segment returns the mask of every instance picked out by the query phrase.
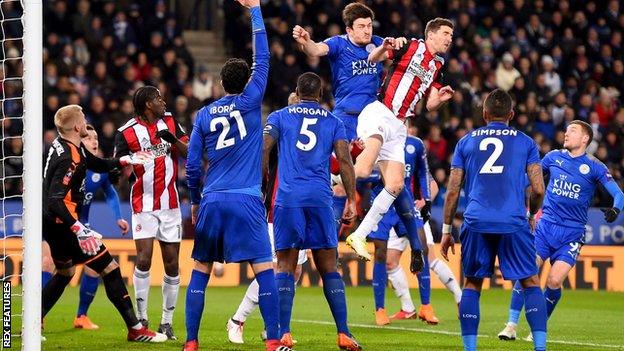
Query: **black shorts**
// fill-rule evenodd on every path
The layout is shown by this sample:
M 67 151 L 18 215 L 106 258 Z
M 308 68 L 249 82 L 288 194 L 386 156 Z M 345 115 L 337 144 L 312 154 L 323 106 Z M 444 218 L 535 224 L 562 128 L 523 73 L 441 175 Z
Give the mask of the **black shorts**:
M 43 239 L 49 244 L 52 258 L 57 268 L 68 268 L 75 265 L 87 263 L 97 257 L 103 256 L 101 254 L 107 250 L 104 244 L 101 246 L 97 254 L 93 256 L 83 253 L 78 243 L 76 236 L 68 226 L 47 221 L 43 222 Z

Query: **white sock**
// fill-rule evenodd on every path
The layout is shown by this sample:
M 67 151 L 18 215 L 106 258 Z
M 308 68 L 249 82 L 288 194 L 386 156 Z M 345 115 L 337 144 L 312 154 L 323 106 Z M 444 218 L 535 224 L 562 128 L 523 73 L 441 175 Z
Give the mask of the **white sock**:
M 412 300 L 406 275 L 404 271 L 400 265 L 396 268 L 388 271 L 388 278 L 391 283 L 396 296 L 400 299 L 401 305 L 401 309 L 406 312 L 415 312 L 415 307 Z
M 176 306 L 180 284 L 180 279 L 179 275 L 172 277 L 164 274 L 162 289 L 163 302 L 162 307 L 162 311 L 161 324 L 172 324 L 174 310 Z
M 378 224 L 392 205 L 396 198 L 395 196 L 391 194 L 388 190 L 384 188 L 374 200 L 370 208 L 365 217 L 352 235 L 356 235 L 357 237 L 366 238 L 370 233 L 376 229 Z
M 146 272 L 142 271 L 135 267 L 133 276 L 133 280 L 135 295 L 135 299 L 137 307 L 137 318 L 142 319 L 148 320 L 147 309 L 148 311 L 148 297 L 150 285 L 150 272 L 148 271 Z
M 431 262 L 430 265 L 431 270 L 437 275 L 439 279 L 453 295 L 456 303 L 459 303 L 461 300 L 462 292 L 457 280 L 455 278 L 454 274 L 446 263 L 436 258 L 436 259 Z
M 258 305 L 259 291 L 259 286 L 255 278 L 250 284 L 247 289 L 245 295 L 232 319 L 241 322 L 245 322 L 247 317 L 253 312 Z

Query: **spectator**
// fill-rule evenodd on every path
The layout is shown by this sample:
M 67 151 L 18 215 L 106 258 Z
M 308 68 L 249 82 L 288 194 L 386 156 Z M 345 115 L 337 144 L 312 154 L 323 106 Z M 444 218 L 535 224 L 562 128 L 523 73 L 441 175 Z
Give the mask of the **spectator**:
M 510 90 L 513 86 L 517 78 L 520 77 L 520 72 L 513 66 L 514 62 L 513 56 L 508 52 L 502 56 L 502 62 L 498 66 L 495 74 L 497 87 L 506 91 Z

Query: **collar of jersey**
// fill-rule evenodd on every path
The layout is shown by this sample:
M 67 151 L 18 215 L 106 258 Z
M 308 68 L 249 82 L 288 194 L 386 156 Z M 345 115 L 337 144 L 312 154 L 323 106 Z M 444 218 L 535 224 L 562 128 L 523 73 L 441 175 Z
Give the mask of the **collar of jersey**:
M 492 121 L 494 122 L 490 122 L 486 125 L 489 127 L 490 126 L 501 126 L 508 127 L 508 125 L 506 123 L 497 121 Z

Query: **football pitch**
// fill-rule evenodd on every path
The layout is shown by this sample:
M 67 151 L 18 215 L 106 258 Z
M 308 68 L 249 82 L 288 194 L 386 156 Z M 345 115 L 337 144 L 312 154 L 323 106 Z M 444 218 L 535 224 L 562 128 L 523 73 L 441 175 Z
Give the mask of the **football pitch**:
M 396 321 L 387 326 L 379 327 L 374 324 L 372 291 L 370 287 L 347 288 L 347 299 L 351 330 L 365 350 L 461 350 L 460 326 L 457 317 L 457 308 L 447 290 L 432 290 L 432 303 L 441 323 L 434 327 L 417 320 Z M 126 341 L 126 330 L 121 318 L 106 297 L 104 289 L 100 284 L 96 298 L 89 311 L 92 321 L 100 326 L 100 330 L 92 331 L 74 329 L 72 323 L 78 303 L 78 288 L 68 287 L 64 295 L 46 318 L 44 335 L 47 339 L 42 345 L 42 350 L 85 350 L 89 351 L 146 350 L 180 350 L 185 336 L 184 315 L 186 288 L 181 288 L 174 323 L 174 329 L 179 340 L 158 344 L 130 343 Z M 624 294 L 596 291 L 576 291 L 566 290 L 549 323 L 549 350 L 624 350 Z M 262 321 L 258 311 L 254 312 L 246 322 L 244 331 L 245 345 L 237 345 L 228 343 L 225 327 L 226 321 L 234 312 L 245 291 L 245 287 L 225 288 L 216 287 L 207 289 L 205 306 L 200 333 L 200 350 L 264 350 L 264 346 L 259 337 L 262 329 Z M 336 350 L 336 334 L 332 318 L 320 288 L 297 288 L 293 313 L 292 332 L 297 342 L 295 350 Z M 532 343 L 521 340 L 530 331 L 522 315 L 518 331 L 520 339 L 512 342 L 499 341 L 496 335 L 503 327 L 507 319 L 509 291 L 497 289 L 482 292 L 479 350 L 532 350 Z M 161 293 L 160 288 L 152 288 L 149 298 L 150 327 L 157 328 L 160 319 Z M 399 309 L 399 304 L 392 291 L 388 288 L 386 298 L 389 315 Z M 20 338 L 13 338 L 12 348 L 20 349 Z M 412 290 L 412 295 L 418 306 L 418 290 Z M 13 309 L 16 313 L 21 303 L 14 300 Z M 14 319 L 14 328 L 20 322 Z

